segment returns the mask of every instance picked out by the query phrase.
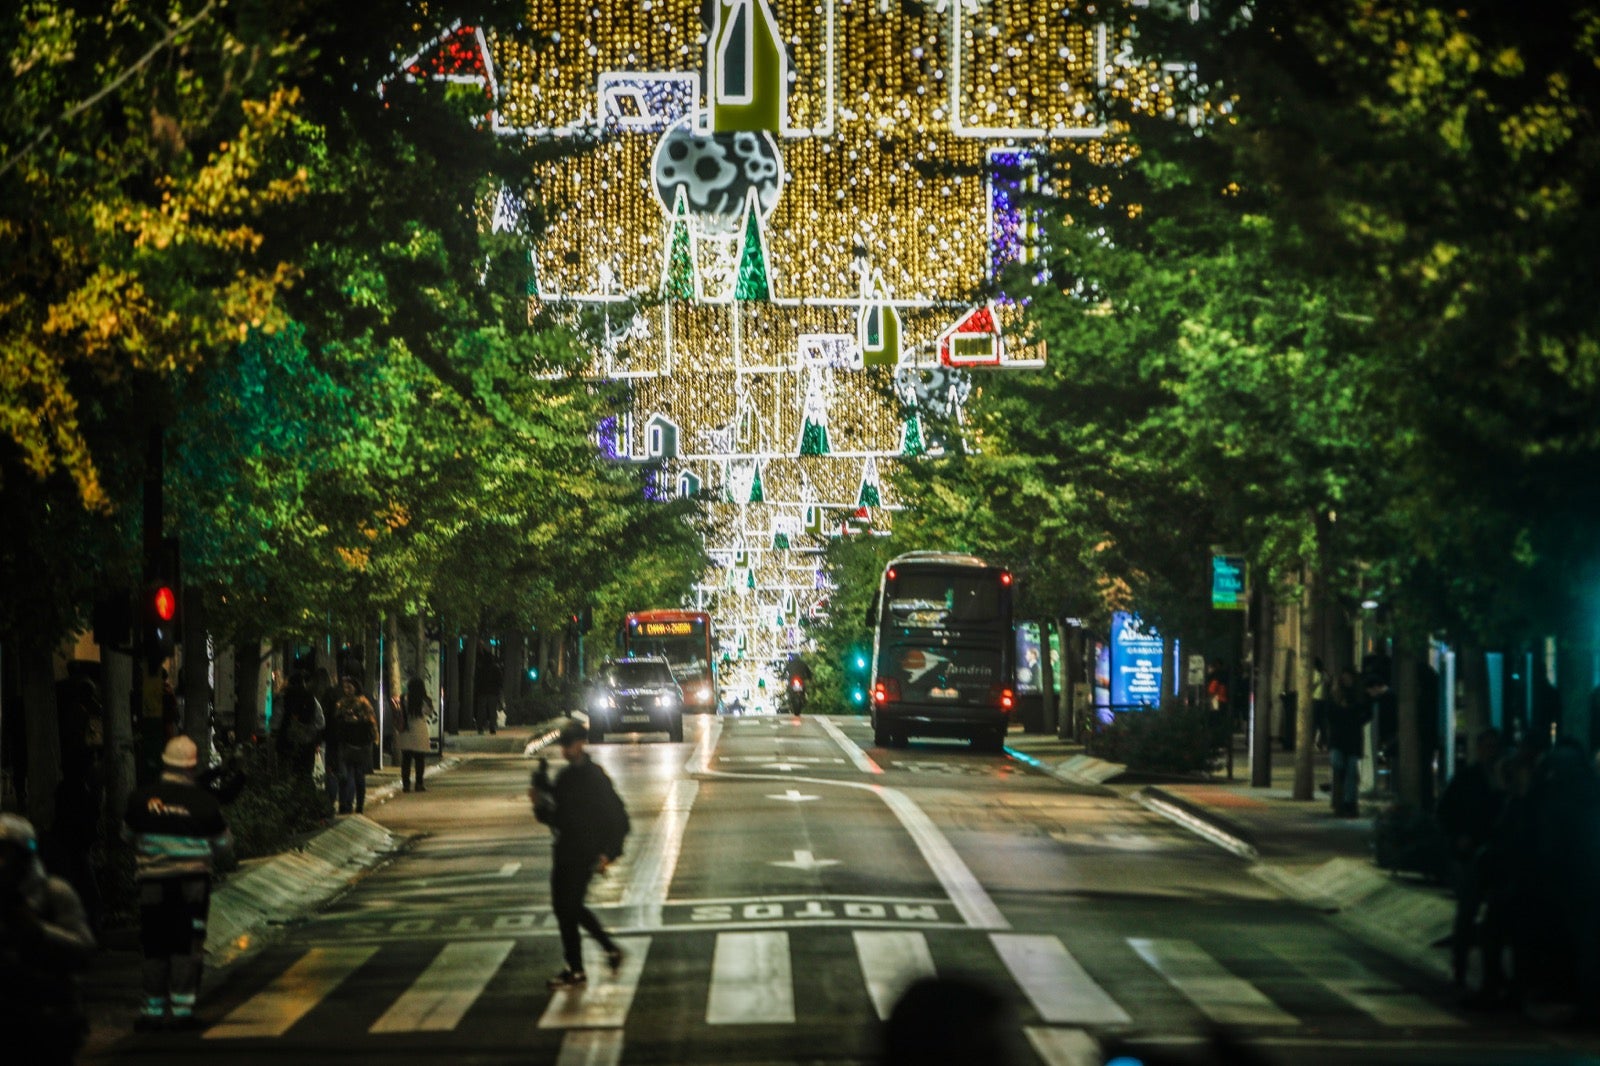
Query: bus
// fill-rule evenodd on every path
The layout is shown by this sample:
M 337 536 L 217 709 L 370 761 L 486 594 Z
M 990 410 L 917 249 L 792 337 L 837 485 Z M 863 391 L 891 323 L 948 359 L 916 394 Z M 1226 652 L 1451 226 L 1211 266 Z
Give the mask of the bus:
M 684 695 L 685 709 L 693 713 L 715 712 L 717 696 L 713 628 L 710 614 L 702 611 L 680 610 L 647 610 L 627 613 L 624 620 L 623 637 L 624 654 L 629 657 L 658 656 L 666 659 Z
M 1015 656 L 1012 574 L 975 556 L 937 552 L 912 552 L 888 561 L 867 618 L 873 631 L 871 717 L 875 745 L 903 746 L 911 736 L 965 737 L 979 750 L 1001 751 L 1016 708 Z

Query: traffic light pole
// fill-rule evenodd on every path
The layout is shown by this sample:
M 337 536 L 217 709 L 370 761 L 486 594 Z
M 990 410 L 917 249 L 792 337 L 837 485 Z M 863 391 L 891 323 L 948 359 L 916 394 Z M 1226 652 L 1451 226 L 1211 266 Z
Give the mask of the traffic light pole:
M 160 660 L 151 653 L 157 640 L 147 600 L 150 590 L 160 579 L 163 525 L 164 440 L 162 428 L 158 425 L 151 428 L 147 446 L 142 519 L 143 569 L 139 607 L 135 617 L 141 631 L 136 635 L 136 661 L 141 672 L 136 692 L 135 726 L 136 780 L 142 784 L 156 779 L 160 773 L 162 751 L 165 745 L 164 708 L 164 691 Z

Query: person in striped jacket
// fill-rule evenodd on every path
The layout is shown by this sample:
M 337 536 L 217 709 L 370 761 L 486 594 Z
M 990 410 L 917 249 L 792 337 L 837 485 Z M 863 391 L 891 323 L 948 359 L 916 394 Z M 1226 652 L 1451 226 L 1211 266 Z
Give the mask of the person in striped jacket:
M 136 1029 L 192 1028 L 202 969 L 212 876 L 216 862 L 231 852 L 232 838 L 216 796 L 194 782 L 199 753 L 193 740 L 181 734 L 168 742 L 162 756 L 163 772 L 158 780 L 135 791 L 128 802 L 122 834 L 136 847 L 144 994 Z

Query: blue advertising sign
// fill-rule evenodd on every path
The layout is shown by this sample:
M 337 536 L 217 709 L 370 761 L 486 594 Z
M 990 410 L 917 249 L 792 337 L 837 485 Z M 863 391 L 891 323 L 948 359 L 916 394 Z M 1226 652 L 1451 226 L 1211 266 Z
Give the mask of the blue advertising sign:
M 1214 609 L 1233 610 L 1247 610 L 1247 564 L 1244 556 L 1213 555 L 1213 580 L 1212 599 Z
M 1138 616 L 1127 612 L 1116 612 L 1113 616 L 1111 639 L 1111 702 L 1113 706 L 1145 705 L 1158 706 L 1162 699 L 1163 647 L 1162 637 L 1153 630 L 1141 631 Z
M 1016 657 L 1016 690 L 1019 695 L 1035 695 L 1042 691 L 1041 641 L 1040 627 L 1037 622 L 1018 622 L 1015 627 Z

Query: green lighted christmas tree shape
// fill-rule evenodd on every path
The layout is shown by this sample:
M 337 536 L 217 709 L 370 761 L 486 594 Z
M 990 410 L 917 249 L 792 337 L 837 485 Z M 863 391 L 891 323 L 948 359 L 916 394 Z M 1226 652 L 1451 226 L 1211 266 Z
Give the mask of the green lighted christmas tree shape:
M 902 453 L 909 457 L 922 455 L 926 451 L 922 436 L 920 419 L 914 414 L 906 420 L 903 434 Z
M 858 495 L 857 506 L 863 508 L 873 508 L 882 506 L 878 483 L 879 477 L 876 462 L 870 457 L 864 465 L 861 485 Z
M 747 204 L 745 232 L 742 244 L 734 299 L 741 301 L 764 301 L 770 299 L 770 289 L 753 191 Z
M 669 299 L 682 300 L 692 300 L 696 295 L 695 289 L 693 256 L 685 196 L 680 187 L 676 200 L 666 268 L 663 279 L 663 295 Z
M 808 418 L 804 425 L 799 454 L 803 456 L 820 456 L 829 454 L 830 450 L 827 427 Z
M 749 503 L 759 503 L 764 501 L 764 490 L 762 482 L 760 465 L 757 465 L 752 480 L 749 499 Z

